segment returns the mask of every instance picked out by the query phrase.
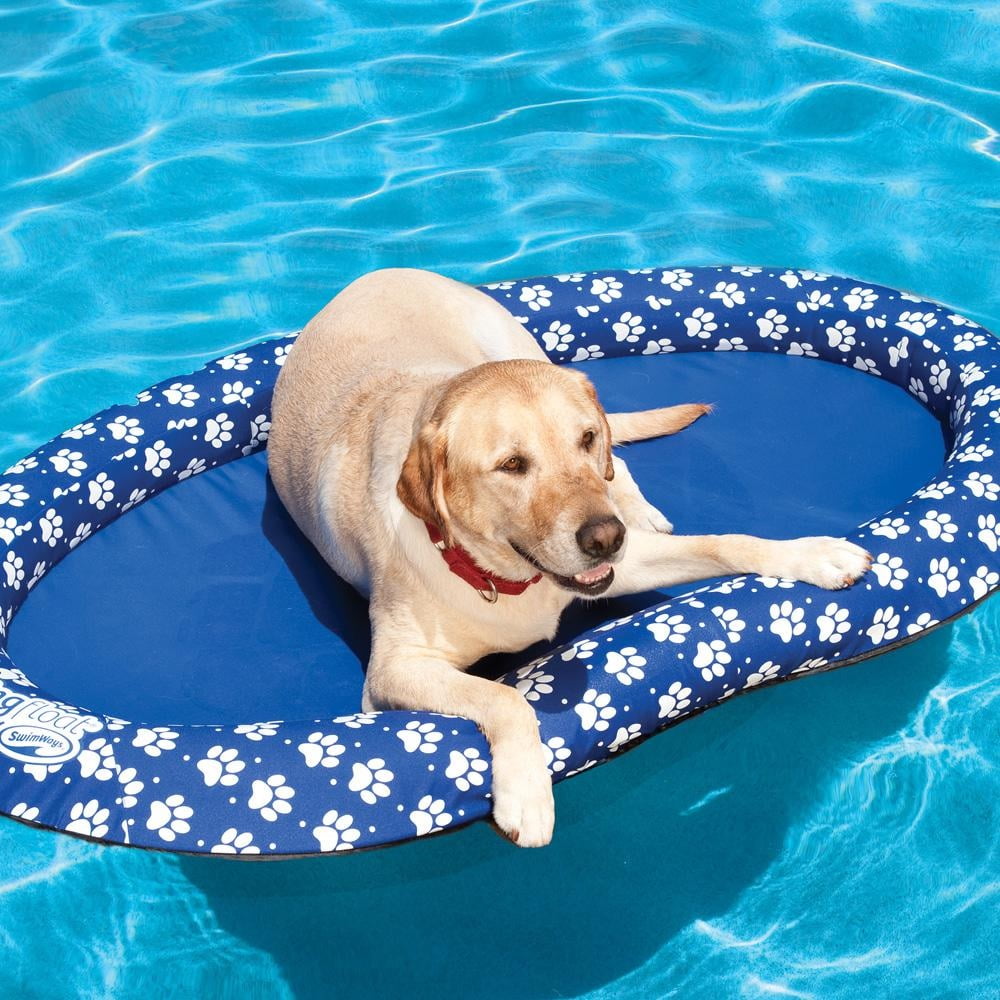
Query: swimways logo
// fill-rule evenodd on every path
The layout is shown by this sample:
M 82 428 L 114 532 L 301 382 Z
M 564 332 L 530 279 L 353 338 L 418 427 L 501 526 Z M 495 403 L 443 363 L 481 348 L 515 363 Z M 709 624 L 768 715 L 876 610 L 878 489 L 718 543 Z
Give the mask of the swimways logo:
M 97 732 L 103 728 L 102 722 L 93 715 L 83 715 L 70 708 L 40 697 L 31 697 L 8 690 L 0 683 L 0 753 L 19 761 L 33 764 L 56 765 L 75 758 L 81 752 L 81 740 L 86 733 Z

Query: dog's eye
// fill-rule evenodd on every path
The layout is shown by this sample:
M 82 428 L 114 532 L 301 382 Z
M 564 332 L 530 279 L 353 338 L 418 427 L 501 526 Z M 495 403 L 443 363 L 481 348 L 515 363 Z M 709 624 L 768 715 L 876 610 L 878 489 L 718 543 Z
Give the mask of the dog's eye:
M 581 444 L 584 450 L 590 450 L 594 442 L 596 435 L 593 430 L 586 430 L 582 437 Z
M 521 473 L 525 471 L 526 467 L 526 461 L 520 456 L 511 456 L 499 466 L 499 470 L 512 473 Z

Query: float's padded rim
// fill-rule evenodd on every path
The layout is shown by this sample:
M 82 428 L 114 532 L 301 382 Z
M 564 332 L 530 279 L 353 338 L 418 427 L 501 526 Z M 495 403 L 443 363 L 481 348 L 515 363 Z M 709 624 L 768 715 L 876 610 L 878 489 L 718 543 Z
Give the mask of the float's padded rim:
M 751 350 L 814 357 L 867 371 L 903 387 L 951 429 L 951 453 L 934 482 L 848 536 L 877 555 L 877 568 L 862 585 L 829 596 L 805 585 L 744 576 L 724 581 L 602 625 L 501 679 L 523 691 L 537 712 L 554 779 L 580 772 L 633 742 L 744 689 L 866 658 L 965 612 L 1000 583 L 1000 529 L 993 508 L 1000 490 L 1000 461 L 990 445 L 1000 411 L 997 341 L 985 331 L 941 306 L 896 291 L 815 272 L 738 267 L 598 272 L 498 283 L 485 290 L 518 315 L 556 361 L 699 350 Z M 32 686 L 9 659 L 0 647 L 0 761 L 9 765 L 0 790 L 0 811 L 22 820 L 108 842 L 187 852 L 287 856 L 378 846 L 488 815 L 489 760 L 484 738 L 469 720 L 418 713 L 363 713 L 337 719 L 167 728 L 92 715 Z M 41 448 L 0 478 L 0 536 L 8 544 L 0 576 L 0 643 L 31 585 L 92 532 L 167 486 L 265 446 L 271 389 L 291 338 L 256 345 L 139 394 L 136 404 L 107 410 Z

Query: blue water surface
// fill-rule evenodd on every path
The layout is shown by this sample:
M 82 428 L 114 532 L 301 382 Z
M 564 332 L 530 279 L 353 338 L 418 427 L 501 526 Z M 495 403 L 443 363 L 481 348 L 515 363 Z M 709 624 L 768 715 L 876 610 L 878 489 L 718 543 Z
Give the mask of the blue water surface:
M 749 262 L 814 267 L 918 291 L 998 330 L 1000 12 L 994 2 L 643 2 L 310 3 L 0 2 L 0 469 L 68 425 L 156 380 L 268 335 L 296 330 L 347 281 L 376 265 L 424 266 L 472 281 L 602 267 Z M 557 789 L 557 840 L 543 852 L 516 851 L 485 826 L 372 854 L 256 866 L 103 848 L 5 822 L 0 825 L 0 994 L 21 997 L 665 997 L 969 998 L 998 995 L 1000 604 L 993 600 L 946 631 L 873 662 L 732 701 Z

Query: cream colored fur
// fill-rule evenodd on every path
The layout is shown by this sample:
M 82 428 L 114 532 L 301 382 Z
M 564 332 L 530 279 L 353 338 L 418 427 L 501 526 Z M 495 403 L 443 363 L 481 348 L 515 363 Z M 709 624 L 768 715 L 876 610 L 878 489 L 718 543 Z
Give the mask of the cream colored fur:
M 372 272 L 349 285 L 309 322 L 290 352 L 276 386 L 268 451 L 271 476 L 285 506 L 332 567 L 371 599 L 372 651 L 365 682 L 363 708 L 436 711 L 468 717 L 482 729 L 493 753 L 493 820 L 508 837 L 522 846 L 540 846 L 552 839 L 554 800 L 533 710 L 516 690 L 463 672 L 488 652 L 518 650 L 554 634 L 562 611 L 576 594 L 555 581 L 599 568 L 577 543 L 576 532 L 588 519 L 618 517 L 628 529 L 624 546 L 609 559 L 615 576 L 605 595 L 638 592 L 724 574 L 747 572 L 801 579 L 829 589 L 850 585 L 870 566 L 869 554 L 842 539 L 816 538 L 776 541 L 737 535 L 675 537 L 668 521 L 643 498 L 621 458 L 611 455 L 611 444 L 677 432 L 707 411 L 700 403 L 630 414 L 604 414 L 588 381 L 571 370 L 550 364 L 534 340 L 508 312 L 481 292 L 428 271 L 395 269 Z M 450 571 L 428 537 L 423 520 L 435 520 L 449 539 L 464 545 L 480 565 L 510 579 L 528 579 L 538 571 L 514 545 L 549 571 L 521 596 L 502 596 L 492 604 Z M 502 463 L 513 457 L 526 459 L 526 470 L 512 473 Z

